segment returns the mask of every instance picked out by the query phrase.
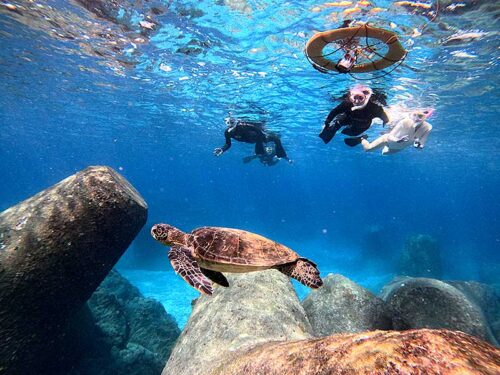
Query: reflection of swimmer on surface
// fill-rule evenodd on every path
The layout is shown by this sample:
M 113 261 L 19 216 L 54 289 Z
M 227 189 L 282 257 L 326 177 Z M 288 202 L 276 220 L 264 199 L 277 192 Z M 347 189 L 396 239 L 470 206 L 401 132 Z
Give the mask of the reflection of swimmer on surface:
M 363 136 L 360 141 L 365 151 L 373 151 L 382 148 L 382 155 L 390 154 L 398 152 L 411 145 L 418 149 L 423 149 L 432 127 L 426 120 L 432 113 L 433 109 L 418 109 L 412 111 L 394 124 L 390 132 L 381 136 L 370 143 Z
M 265 123 L 231 118 L 227 118 L 225 121 L 228 126 L 224 133 L 226 142 L 221 148 L 217 148 L 213 151 L 215 156 L 220 156 L 231 147 L 231 139 L 241 142 L 255 144 L 255 155 L 265 157 L 266 155 L 264 144 L 270 142 L 274 143 L 275 154 L 277 158 L 283 158 L 289 161 L 286 152 L 282 146 L 280 138 L 275 134 L 264 130 Z
M 276 154 L 275 147 L 271 146 L 267 146 L 264 148 L 265 154 L 255 155 L 248 156 L 243 158 L 243 163 L 247 164 L 254 160 L 258 158 L 260 162 L 264 165 L 268 166 L 272 166 L 276 165 L 279 161 L 280 160 L 277 156 Z M 288 159 L 288 162 L 292 163 L 292 161 Z
M 343 127 L 342 134 L 357 137 L 355 138 L 347 138 L 343 140 L 347 145 L 358 144 L 360 140 L 359 136 L 370 128 L 373 119 L 378 118 L 382 120 L 385 125 L 389 120 L 382 106 L 385 102 L 385 95 L 381 94 L 374 95 L 373 91 L 369 87 L 362 85 L 355 85 L 344 97 L 342 103 L 333 109 L 326 118 L 324 126 L 319 136 L 323 140 L 325 144 L 329 143 L 339 129 Z

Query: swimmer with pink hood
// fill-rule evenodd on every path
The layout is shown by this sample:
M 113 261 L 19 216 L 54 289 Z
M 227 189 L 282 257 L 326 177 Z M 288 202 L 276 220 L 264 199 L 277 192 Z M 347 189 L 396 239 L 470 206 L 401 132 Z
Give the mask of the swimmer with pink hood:
M 340 104 L 330 111 L 326 119 L 322 130 L 319 136 L 326 144 L 330 142 L 338 130 L 342 129 L 341 133 L 352 138 L 345 138 L 344 141 L 348 146 L 354 146 L 360 143 L 362 134 L 369 129 L 374 119 L 377 118 L 381 119 L 384 124 L 388 123 L 389 119 L 383 108 L 385 104 L 385 94 L 375 92 L 370 88 L 364 85 L 355 85 L 343 96 Z

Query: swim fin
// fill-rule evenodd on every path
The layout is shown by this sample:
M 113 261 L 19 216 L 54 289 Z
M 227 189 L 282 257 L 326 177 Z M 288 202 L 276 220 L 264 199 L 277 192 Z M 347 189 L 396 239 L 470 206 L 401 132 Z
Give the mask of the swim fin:
M 246 164 L 250 162 L 258 157 L 257 155 L 253 155 L 245 157 L 242 159 L 244 164 Z
M 366 137 L 362 136 L 358 136 L 360 137 L 349 138 L 345 138 L 344 141 L 345 144 L 351 147 L 354 147 L 360 144 L 362 139 L 366 139 Z
M 332 140 L 336 133 L 339 128 L 339 127 L 335 125 L 331 125 L 329 126 L 325 125 L 319 135 L 319 136 L 323 141 L 326 145 L 327 144 Z

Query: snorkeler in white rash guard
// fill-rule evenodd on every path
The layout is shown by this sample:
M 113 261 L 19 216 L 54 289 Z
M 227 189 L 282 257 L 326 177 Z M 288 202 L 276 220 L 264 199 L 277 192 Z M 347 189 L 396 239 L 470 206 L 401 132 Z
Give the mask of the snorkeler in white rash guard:
M 381 136 L 370 143 L 365 138 L 361 139 L 361 143 L 365 151 L 373 151 L 382 148 L 382 154 L 392 154 L 398 152 L 411 145 L 418 149 L 422 150 L 433 127 L 425 120 L 432 115 L 433 109 L 418 109 L 412 111 L 395 123 L 390 132 Z

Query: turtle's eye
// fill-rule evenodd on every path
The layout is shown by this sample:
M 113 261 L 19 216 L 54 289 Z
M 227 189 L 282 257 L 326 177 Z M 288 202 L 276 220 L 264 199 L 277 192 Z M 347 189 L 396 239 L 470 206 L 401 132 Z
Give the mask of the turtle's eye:
M 366 95 L 369 95 L 371 93 L 367 90 L 363 90 L 362 92 Z

